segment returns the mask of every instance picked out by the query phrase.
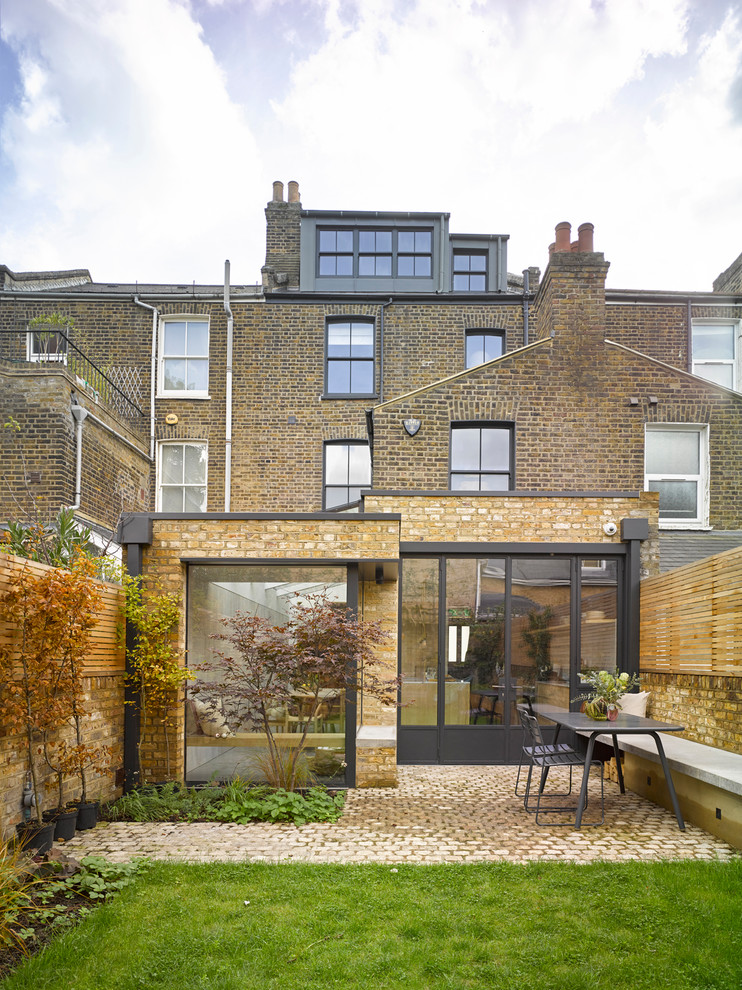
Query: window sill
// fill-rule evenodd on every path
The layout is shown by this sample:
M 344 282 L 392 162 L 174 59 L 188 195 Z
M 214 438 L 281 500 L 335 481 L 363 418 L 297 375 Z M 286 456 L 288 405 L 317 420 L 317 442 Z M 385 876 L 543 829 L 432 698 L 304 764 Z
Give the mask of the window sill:
M 664 520 L 659 522 L 658 527 L 660 531 L 669 530 L 679 530 L 690 531 L 709 532 L 713 531 L 713 527 L 707 524 L 698 522 L 676 521 Z
M 211 400 L 212 397 L 208 394 L 200 393 L 176 392 L 165 393 L 159 392 L 155 395 L 156 400 L 191 400 L 202 401 Z
M 378 400 L 378 395 L 373 393 L 367 394 L 352 393 L 348 394 L 322 394 L 320 397 L 321 401 L 330 400 L 373 400 Z

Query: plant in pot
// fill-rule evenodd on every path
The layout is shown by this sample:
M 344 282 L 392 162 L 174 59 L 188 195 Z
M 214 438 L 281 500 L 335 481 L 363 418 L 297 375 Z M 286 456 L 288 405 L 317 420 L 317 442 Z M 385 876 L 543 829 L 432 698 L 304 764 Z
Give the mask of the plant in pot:
M 19 827 L 23 840 L 37 848 L 50 847 L 54 826 L 44 829 L 41 793 L 43 781 L 41 760 L 45 742 L 69 722 L 73 715 L 73 701 L 79 694 L 79 685 L 73 675 L 70 658 L 79 649 L 86 650 L 91 619 L 88 613 L 79 607 L 79 584 L 86 579 L 79 573 L 25 563 L 13 570 L 7 587 L 0 597 L 0 623 L 13 632 L 6 643 L 0 644 L 0 700 L 7 729 L 23 736 L 33 798 L 30 802 L 34 820 Z
M 606 670 L 586 670 L 581 673 L 581 680 L 589 685 L 589 689 L 572 700 L 579 701 L 584 701 L 583 711 L 591 718 L 598 720 L 614 720 L 617 716 L 620 709 L 620 698 L 639 683 L 638 675 L 616 670 L 613 674 Z

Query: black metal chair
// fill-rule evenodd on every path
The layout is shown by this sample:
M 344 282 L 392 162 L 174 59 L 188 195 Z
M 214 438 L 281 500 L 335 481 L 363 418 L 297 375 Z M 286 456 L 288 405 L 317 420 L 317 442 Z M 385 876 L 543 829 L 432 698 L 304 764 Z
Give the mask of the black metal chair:
M 540 822 L 539 816 L 572 812 L 576 813 L 576 807 L 573 803 L 568 805 L 553 805 L 550 798 L 568 796 L 564 793 L 552 792 L 545 795 L 544 790 L 549 772 L 569 768 L 570 776 L 570 794 L 572 770 L 576 767 L 584 768 L 584 759 L 574 751 L 547 754 L 542 752 L 545 746 L 537 719 L 521 710 L 521 722 L 527 734 L 527 743 L 522 750 L 529 763 L 529 768 L 524 799 L 524 807 L 527 812 L 535 815 L 536 825 L 574 825 L 575 821 L 559 822 Z M 592 760 L 590 766 L 599 768 L 601 789 L 601 821 L 581 823 L 585 825 L 602 825 L 604 821 L 604 788 L 603 765 L 600 760 Z M 531 795 L 531 785 L 534 767 L 540 769 L 536 807 L 528 806 Z M 550 802 L 542 808 L 541 802 L 545 796 Z
M 528 755 L 525 750 L 529 746 L 530 736 L 528 728 L 523 721 L 523 715 L 534 717 L 534 713 L 529 700 L 527 698 L 527 705 L 521 704 L 516 705 L 520 720 L 525 732 L 524 742 L 521 752 L 515 788 L 515 795 L 521 797 L 525 795 L 518 790 L 524 759 Z M 542 743 L 536 755 L 542 756 L 575 753 L 574 748 L 565 743 L 550 744 Z M 569 791 L 556 794 L 556 796 L 567 796 L 571 793 L 572 777 L 571 772 Z

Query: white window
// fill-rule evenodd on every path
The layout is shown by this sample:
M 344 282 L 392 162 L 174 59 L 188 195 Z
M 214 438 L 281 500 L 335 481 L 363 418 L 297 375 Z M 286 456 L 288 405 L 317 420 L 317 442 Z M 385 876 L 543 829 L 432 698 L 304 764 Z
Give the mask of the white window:
M 46 329 L 40 327 L 28 332 L 28 360 L 32 362 L 58 362 L 67 363 L 68 341 L 65 335 L 52 328 Z
M 324 508 L 329 509 L 360 500 L 361 490 L 371 488 L 371 471 L 370 450 L 367 442 L 352 442 L 326 442 L 324 448 Z
M 695 425 L 655 424 L 647 426 L 645 442 L 645 490 L 659 492 L 659 525 L 668 528 L 696 528 L 708 525 L 708 427 Z
M 731 321 L 719 321 L 715 322 L 694 322 L 692 328 L 692 369 L 694 374 L 705 379 L 733 390 L 739 390 L 739 376 L 737 366 L 739 358 L 738 351 L 739 323 Z
M 194 318 L 163 319 L 161 329 L 160 394 L 170 396 L 178 395 L 182 397 L 195 398 L 208 396 L 209 334 L 209 320 Z
M 158 511 L 171 512 L 206 512 L 207 496 L 207 444 L 198 442 L 179 442 L 160 444 L 158 503 Z

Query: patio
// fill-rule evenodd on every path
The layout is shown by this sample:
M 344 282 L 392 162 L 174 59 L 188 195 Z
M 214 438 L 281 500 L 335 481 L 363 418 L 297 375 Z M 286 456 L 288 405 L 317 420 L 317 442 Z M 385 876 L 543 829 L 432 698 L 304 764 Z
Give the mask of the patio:
M 514 794 L 517 767 L 427 766 L 400 766 L 398 788 L 351 790 L 343 817 L 338 823 L 301 826 L 255 824 L 247 825 L 146 823 L 106 823 L 89 832 L 79 832 L 65 847 L 74 855 L 100 854 L 115 862 L 138 856 L 195 861 L 298 861 L 321 863 L 421 863 L 553 860 L 567 860 L 576 862 L 672 859 L 726 860 L 740 856 L 740 851 L 691 824 L 681 833 L 672 813 L 628 791 L 622 796 L 616 783 L 605 780 L 605 825 L 596 828 L 538 827 Z M 599 796 L 590 787 L 592 812 L 599 806 Z

